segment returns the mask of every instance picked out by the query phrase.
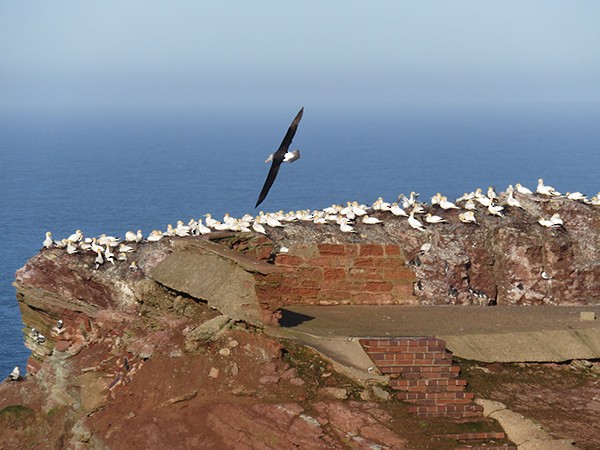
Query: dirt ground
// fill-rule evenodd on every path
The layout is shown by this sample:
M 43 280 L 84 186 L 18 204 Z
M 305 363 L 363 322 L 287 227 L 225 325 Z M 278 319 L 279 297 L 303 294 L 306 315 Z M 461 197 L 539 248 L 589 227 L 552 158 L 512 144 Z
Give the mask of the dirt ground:
M 509 408 L 540 423 L 546 431 L 556 438 L 570 438 L 576 441 L 577 447 L 586 450 L 596 450 L 600 448 L 600 363 L 596 362 L 593 366 L 586 368 L 583 363 L 563 364 L 523 364 L 484 364 L 467 361 L 461 361 L 462 376 L 468 380 L 471 389 L 480 397 L 502 402 Z

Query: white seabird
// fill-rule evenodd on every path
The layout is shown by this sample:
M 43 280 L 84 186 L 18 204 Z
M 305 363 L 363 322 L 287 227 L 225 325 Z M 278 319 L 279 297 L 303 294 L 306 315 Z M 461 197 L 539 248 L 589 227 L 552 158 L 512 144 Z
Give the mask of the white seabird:
M 72 254 L 77 253 L 77 246 L 74 242 L 67 240 L 67 248 L 66 250 L 68 254 Z
M 137 230 L 137 234 L 131 231 L 127 231 L 125 235 L 125 240 L 128 242 L 134 242 L 138 243 L 142 241 L 143 240 L 143 236 L 141 230 Z
M 52 235 L 50 231 L 47 231 L 45 240 L 43 241 L 43 245 L 45 248 L 49 248 L 52 246 L 53 242 Z
M 15 367 L 7 378 L 12 381 L 17 381 L 21 379 L 20 371 L 18 366 L 15 366 Z
M 550 228 L 557 227 L 558 225 L 554 223 L 551 219 L 540 218 L 538 221 L 539 224 L 545 227 Z
M 367 224 L 376 224 L 381 223 L 383 222 L 379 219 L 375 217 L 371 217 L 368 215 L 364 215 L 361 220 L 362 220 L 362 223 Z
M 414 213 L 412 210 L 408 218 L 408 222 L 409 224 L 412 228 L 420 230 L 420 231 L 424 231 L 423 225 L 422 224 L 419 220 L 414 217 Z
M 440 207 L 445 210 L 452 209 L 459 209 L 458 205 L 457 207 L 453 202 L 448 201 L 446 196 L 442 196 L 440 199 L 439 204 Z
M 101 264 L 102 265 L 104 263 L 103 252 L 99 250 L 98 252 L 97 250 L 97 256 L 95 259 L 95 269 L 97 270 Z
M 147 238 L 148 241 L 152 242 L 156 242 L 160 240 L 163 236 L 162 231 L 158 230 L 152 230 L 148 237 Z
M 432 247 L 432 244 L 428 242 L 429 243 L 424 243 L 420 248 L 419 254 L 422 255 L 427 254 L 425 253 L 429 252 Z
M 565 197 L 571 200 L 582 201 L 586 201 L 588 197 L 580 192 L 572 192 L 574 193 L 567 192 Z
M 471 199 L 470 199 L 466 201 L 464 205 L 464 209 L 469 210 L 471 211 L 476 210 L 476 206 L 475 202 Z
M 556 191 L 552 186 L 544 185 L 544 181 L 541 177 L 539 180 L 538 178 L 538 184 L 536 190 L 536 192 L 543 195 L 556 196 L 561 196 L 560 192 Z
M 393 202 L 390 210 L 395 216 L 402 216 L 407 217 L 408 215 L 405 211 L 405 210 L 401 208 L 397 202 Z
M 338 222 L 340 227 L 340 231 L 347 233 L 354 233 L 356 232 L 350 224 L 349 226 L 349 221 L 347 218 L 341 217 Z
M 491 202 L 487 209 L 488 209 L 489 214 L 501 217 L 505 217 L 504 216 L 502 213 L 502 212 L 504 208 L 503 207 L 499 205 L 495 205 L 492 203 Z
M 478 224 L 473 211 L 467 211 L 459 214 L 459 220 L 464 223 L 471 223 Z
M 520 183 L 516 183 L 515 186 L 516 191 L 521 194 L 532 194 L 533 192 L 529 189 L 521 185 Z
M 508 205 L 512 207 L 514 207 L 523 208 L 519 201 L 513 196 L 513 192 L 511 189 L 508 193 L 507 199 L 506 200 Z
M 74 243 L 75 243 L 82 239 L 83 237 L 82 231 L 78 229 L 74 234 L 70 235 L 67 239 L 67 241 Z
M 564 222 L 563 221 L 559 214 L 560 213 L 556 213 L 551 216 L 550 221 L 552 221 L 554 225 L 559 226 L 564 226 Z
M 425 221 L 428 223 L 435 224 L 444 223 L 448 221 L 446 220 L 441 217 L 437 215 L 432 215 L 431 213 L 427 213 L 425 217 Z

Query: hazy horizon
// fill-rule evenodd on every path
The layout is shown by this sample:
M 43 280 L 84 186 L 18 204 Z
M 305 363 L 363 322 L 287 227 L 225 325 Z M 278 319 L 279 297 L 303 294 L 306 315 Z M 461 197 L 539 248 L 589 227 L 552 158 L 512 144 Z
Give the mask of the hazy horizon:
M 0 93 L 3 109 L 64 110 L 82 108 L 213 108 L 269 106 L 295 108 L 299 105 L 389 107 L 395 105 L 497 105 L 600 104 L 600 4 L 592 1 L 510 1 L 498 3 L 474 1 L 442 2 L 310 2 L 294 3 L 270 1 L 243 3 L 227 1 L 210 4 L 189 1 L 171 2 L 143 1 L 90 3 L 67 0 L 59 3 L 5 1 L 0 6 Z

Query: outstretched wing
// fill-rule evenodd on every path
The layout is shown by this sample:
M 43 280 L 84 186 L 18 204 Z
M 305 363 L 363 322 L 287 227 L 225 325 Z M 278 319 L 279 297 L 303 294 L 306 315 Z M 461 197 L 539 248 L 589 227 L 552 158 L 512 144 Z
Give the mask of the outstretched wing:
M 256 209 L 259 205 L 266 197 L 278 173 L 281 163 L 282 162 L 274 159 L 262 189 L 260 193 L 259 197 L 255 206 Z
M 274 154 L 274 158 L 278 158 L 282 160 L 290 145 L 296 132 L 298 126 L 303 114 L 304 107 L 303 106 L 292 122 L 285 135 L 278 149 Z

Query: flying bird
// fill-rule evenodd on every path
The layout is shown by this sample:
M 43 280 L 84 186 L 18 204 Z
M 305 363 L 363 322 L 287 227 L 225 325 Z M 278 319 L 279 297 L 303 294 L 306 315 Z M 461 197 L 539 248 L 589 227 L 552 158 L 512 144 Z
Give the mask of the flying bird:
M 259 206 L 266 197 L 277 175 L 282 162 L 293 162 L 301 157 L 298 149 L 291 152 L 288 151 L 289 147 L 296 132 L 299 123 L 302 117 L 304 108 L 302 107 L 291 124 L 281 144 L 276 152 L 270 155 L 265 162 L 272 162 L 267 178 L 258 198 L 255 208 Z

